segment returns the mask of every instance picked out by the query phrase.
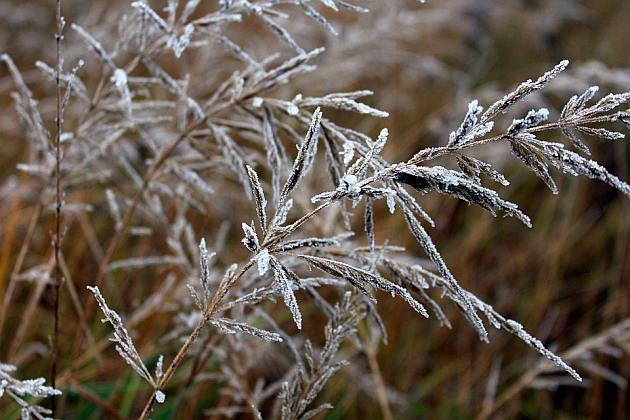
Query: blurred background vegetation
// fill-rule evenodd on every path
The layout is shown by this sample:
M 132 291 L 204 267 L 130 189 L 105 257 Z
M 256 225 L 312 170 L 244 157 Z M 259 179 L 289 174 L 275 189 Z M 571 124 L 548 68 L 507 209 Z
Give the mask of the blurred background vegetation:
M 572 61 L 570 73 L 553 84 L 546 96 L 532 99 L 557 110 L 571 94 L 592 83 L 614 91 L 630 89 L 630 2 L 626 0 L 461 0 L 434 0 L 425 5 L 399 0 L 382 4 L 369 0 L 372 15 L 333 17 L 341 33 L 339 41 L 298 19 L 293 30 L 298 41 L 329 46 L 328 55 L 321 59 L 321 70 L 305 79 L 299 88 L 286 86 L 287 99 L 299 92 L 323 94 L 333 90 L 371 89 L 376 93 L 372 104 L 392 115 L 383 122 L 330 111 L 326 116 L 375 135 L 382 126 L 388 126 L 391 140 L 384 152 L 389 161 L 406 159 L 420 148 L 444 143 L 474 96 L 486 104 L 521 81 L 536 76 L 566 57 Z M 630 315 L 630 203 L 606 184 L 570 177 L 558 177 L 561 194 L 554 197 L 540 180 L 519 166 L 505 145 L 493 145 L 481 150 L 512 182 L 501 194 L 531 216 L 534 226 L 530 231 L 512 220 L 495 219 L 482 210 L 436 194 L 421 198 L 421 203 L 437 222 L 431 234 L 462 286 L 493 304 L 498 311 L 522 323 L 528 331 L 556 350 L 562 350 Z M 499 392 L 516 381 L 538 356 L 514 337 L 493 331 L 490 344 L 481 343 L 476 333 L 453 307 L 448 313 L 453 329 L 442 328 L 436 320 L 413 317 L 408 306 L 383 298 L 378 305 L 389 332 L 389 344 L 379 346 L 378 361 L 385 384 L 391 388 L 395 418 L 471 418 L 480 410 L 491 371 L 500 371 Z M 600 378 L 592 378 L 586 386 L 560 386 L 553 390 L 527 389 L 498 412 L 497 418 L 628 418 L 630 405 L 628 391 Z M 11 55 L 38 96 L 50 94 L 51 86 L 33 66 L 35 59 L 53 63 L 54 10 L 52 1 L 2 0 L 0 4 L 0 50 Z M 121 416 L 134 411 L 135 396 L 147 390 L 112 351 L 102 368 L 84 367 L 74 377 L 84 389 L 72 388 L 63 403 L 72 418 L 108 418 L 88 396 L 92 393 L 120 408 Z M 20 283 L 0 337 L 0 361 L 5 358 L 27 305 L 32 304 L 33 321 L 13 359 L 24 376 L 46 376 L 49 359 L 41 343 L 47 344 L 52 306 L 45 293 L 40 301 L 30 301 L 35 285 Z M 34 203 L 26 199 L 0 200 L 0 298 L 5 292 L 6 284 L 32 216 Z M 5 185 L 26 152 L 8 93 L 15 88 L 5 68 L 0 71 L 0 179 Z M 326 418 L 380 418 L 378 403 L 368 391 L 344 372 L 336 376 L 325 397 L 336 405 Z M 106 243 L 99 233 L 111 221 L 104 212 L 103 220 L 86 230 L 79 219 L 67 232 L 65 260 L 79 286 L 96 273 L 95 257 L 83 238 L 91 233 L 96 242 Z M 69 0 L 63 2 L 67 19 L 104 27 L 115 26 L 113 9 L 129 2 Z M 630 142 L 591 142 L 594 157 L 622 179 L 629 180 Z M 248 213 L 233 203 L 217 203 L 213 212 L 199 217 L 199 229 L 211 237 L 225 219 L 238 227 Z M 421 253 L 399 218 L 391 218 L 378 208 L 377 240 L 387 239 Z M 196 387 L 176 418 L 193 418 L 218 399 L 216 384 Z M 120 279 L 126 286 L 115 306 L 123 310 L 135 306 L 145 290 L 142 281 L 165 273 L 143 272 L 139 277 Z M 51 251 L 44 222 L 36 234 L 41 245 L 30 250 L 28 267 L 45 260 Z M 71 342 L 79 326 L 66 296 L 62 295 L 63 336 Z M 630 379 L 630 359 L 599 356 L 599 363 Z M 155 243 L 137 239 L 125 243 L 123 252 L 141 256 Z M 159 317 L 140 324 L 140 343 L 150 348 L 152 323 L 169 321 Z M 235 228 L 227 236 L 232 259 L 244 254 Z M 169 401 L 152 418 L 168 418 L 179 402 Z M 314 331 L 321 331 L 323 320 L 305 310 Z M 77 55 L 82 45 L 70 38 L 68 56 Z M 17 414 L 0 403 L 2 418 Z M 198 65 L 193 55 L 188 58 L 190 67 Z M 81 74 L 84 80 L 101 76 Z M 355 363 L 367 365 L 359 356 Z

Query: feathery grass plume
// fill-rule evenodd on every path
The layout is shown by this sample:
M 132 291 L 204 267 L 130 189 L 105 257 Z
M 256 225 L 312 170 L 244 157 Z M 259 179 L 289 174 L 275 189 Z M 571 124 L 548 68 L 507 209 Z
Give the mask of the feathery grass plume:
M 398 296 L 407 302 L 415 311 L 428 318 L 428 313 L 424 307 L 412 297 L 412 295 L 405 289 L 385 279 L 377 274 L 373 274 L 362 269 L 354 267 L 345 263 L 324 258 L 312 256 L 303 255 L 299 256 L 304 259 L 310 264 L 336 277 L 346 280 L 366 295 L 370 296 L 367 287 L 370 286 L 388 293 L 393 297 Z
M 600 377 L 622 387 L 627 383 L 606 357 L 619 357 L 628 340 L 628 323 L 557 352 L 566 344 L 565 319 L 571 319 L 571 331 L 586 335 L 574 298 L 557 303 L 558 293 L 572 297 L 571 284 L 560 284 L 536 294 L 529 323 L 538 337 L 496 310 L 480 296 L 498 296 L 495 300 L 515 314 L 529 308 L 525 298 L 519 308 L 508 306 L 523 295 L 491 282 L 486 265 L 497 259 L 505 262 L 492 272 L 515 276 L 522 262 L 536 264 L 541 258 L 497 241 L 502 226 L 467 222 L 451 214 L 460 210 L 452 199 L 446 209 L 433 201 L 444 195 L 531 224 L 530 218 L 517 205 L 519 194 L 532 191 L 524 177 L 509 186 L 509 150 L 558 194 L 554 171 L 600 180 L 628 197 L 630 188 L 612 169 L 587 157 L 592 136 L 606 140 L 602 146 L 617 147 L 630 123 L 627 71 L 597 64 L 567 70 L 567 60 L 504 95 L 490 96 L 504 79 L 481 62 L 463 70 L 461 53 L 474 53 L 492 45 L 498 23 L 507 17 L 536 23 L 536 34 L 563 34 L 556 15 L 580 19 L 582 11 L 565 5 L 542 18 L 538 7 L 514 9 L 514 1 L 493 5 L 498 13 L 471 12 L 465 2 L 436 2 L 428 8 L 399 1 L 373 5 L 370 16 L 346 16 L 368 10 L 342 0 L 200 2 L 199 0 L 113 2 L 93 16 L 81 16 L 68 40 L 67 61 L 80 64 L 62 72 L 62 62 L 52 67 L 47 44 L 28 46 L 41 18 L 48 15 L 30 7 L 14 7 L 2 16 L 6 22 L 0 36 L 36 15 L 24 36 L 0 56 L 7 78 L 0 80 L 0 95 L 10 85 L 17 118 L 3 116 L 8 162 L 1 187 L 0 309 L 1 359 L 36 370 L 44 348 L 40 326 L 47 327 L 49 317 L 40 315 L 57 265 L 64 279 L 60 336 L 71 341 L 59 347 L 59 388 L 72 392 L 60 408 L 59 417 L 72 417 L 88 409 L 110 418 L 169 414 L 313 419 L 339 403 L 334 415 L 353 416 L 346 402 L 329 394 L 341 386 L 363 403 L 373 395 L 385 419 L 404 414 L 418 398 L 406 388 L 414 383 L 391 381 L 413 324 L 406 324 L 402 335 L 391 314 L 407 306 L 429 319 L 416 325 L 456 327 L 459 314 L 473 326 L 424 341 L 443 345 L 442 340 L 472 345 L 478 336 L 487 342 L 493 329 L 513 335 L 510 346 L 521 341 L 530 359 L 538 356 L 521 378 L 522 356 L 511 350 L 499 359 L 487 346 L 475 350 L 479 368 L 466 373 L 475 385 L 492 365 L 492 379 L 484 399 L 477 387 L 461 386 L 455 409 L 493 414 L 526 388 L 576 385 L 581 377 Z M 14 400 L 24 408 L 24 417 L 56 416 L 33 405 L 59 394 L 41 380 L 18 381 L 0 364 L 0 411 Z M 439 372 L 438 377 L 450 382 L 458 364 L 431 346 L 401 365 L 408 371 Z M 63 203 L 64 226 L 73 244 L 57 263 L 42 250 L 49 250 L 48 223 Z M 605 244 L 624 236 L 610 230 L 621 213 L 616 194 L 600 194 L 592 212 L 610 234 Z M 106 386 L 122 377 L 110 344 L 141 378 L 103 398 L 89 384 L 96 377 Z M 557 258 L 561 246 L 547 247 L 543 257 L 559 265 L 556 274 L 584 272 L 576 259 Z M 111 341 L 95 337 L 93 321 L 99 306 L 114 330 Z M 124 321 L 106 304 L 100 290 L 132 307 Z M 546 223 L 557 241 L 585 232 Z M 456 227 L 457 265 L 448 266 L 449 232 Z M 85 272 L 98 271 L 97 280 L 90 280 L 95 299 L 84 299 Z M 56 142 L 47 131 L 58 103 Z M 418 243 L 418 253 L 397 246 L 412 237 Z M 43 57 L 31 72 L 16 62 Z M 39 80 L 55 82 L 55 100 Z M 479 264 L 467 272 L 461 265 L 474 257 Z M 393 295 L 392 301 L 376 303 L 381 291 Z M 440 48 L 443 33 L 457 48 Z M 422 396 L 453 404 L 437 392 Z M 394 349 L 377 355 L 381 340 Z M 401 161 L 387 159 L 388 154 L 410 154 Z M 83 56 L 96 57 L 79 73 Z M 365 83 L 382 86 L 376 98 Z M 218 398 L 198 398 L 211 388 Z M 594 83 L 613 91 L 601 94 Z
M 450 170 L 440 166 L 425 167 L 402 164 L 396 164 L 381 172 L 381 176 L 390 178 L 398 182 L 408 185 L 421 192 L 435 191 L 458 198 L 469 203 L 474 203 L 488 210 L 494 215 L 497 210 L 502 210 L 508 215 L 515 217 L 522 221 L 526 226 L 531 227 L 531 220 L 519 210 L 516 204 L 501 199 L 495 191 L 484 187 L 472 181 L 461 172 Z
M 466 304 L 461 300 L 458 289 L 442 275 L 438 275 L 417 265 L 411 266 L 386 257 L 379 257 L 378 263 L 391 273 L 394 279 L 401 284 L 412 286 L 430 306 L 441 321 L 450 328 L 450 322 L 446 318 L 443 311 L 437 303 L 428 296 L 427 292 L 431 289 L 437 287 L 445 288 L 443 294 L 452 299 L 466 311 Z M 516 321 L 506 318 L 497 312 L 489 305 L 482 301 L 470 292 L 465 291 L 468 300 L 475 310 L 483 314 L 492 326 L 498 329 L 502 329 L 516 336 L 537 351 L 556 366 L 567 372 L 577 380 L 581 381 L 580 375 L 559 356 L 546 348 L 541 342 L 524 330 L 522 326 Z M 351 258 L 362 260 L 360 256 L 355 255 Z M 362 257 L 366 262 L 370 259 Z
M 603 354 L 613 358 L 620 358 L 624 353 L 628 354 L 627 344 L 630 339 L 630 318 L 627 318 L 603 331 L 581 341 L 560 354 L 563 359 L 579 366 L 585 371 L 594 376 L 604 378 L 622 389 L 627 386 L 627 380 L 603 365 L 594 360 L 594 355 Z M 528 388 L 555 389 L 561 386 L 569 386 L 582 385 L 583 383 L 572 381 L 567 381 L 561 376 L 557 375 L 558 366 L 548 359 L 542 359 L 537 362 L 510 386 L 494 398 L 486 403 L 479 416 L 484 418 L 488 417 L 498 410 L 514 396 Z
M 202 287 L 204 303 L 204 307 L 207 305 L 211 298 L 210 281 L 210 261 L 217 253 L 209 253 L 206 244 L 205 239 L 202 238 L 199 244 L 199 252 L 200 274 L 200 282 Z
M 24 397 L 43 398 L 62 395 L 62 392 L 57 389 L 44 385 L 46 381 L 44 378 L 22 380 L 14 378 L 12 373 L 16 371 L 16 367 L 9 364 L 0 363 L 0 399 L 5 395 L 15 401 L 21 408 L 20 410 L 22 419 L 30 419 L 51 420 L 52 411 L 44 407 L 34 404 L 29 403 Z
M 311 249 L 316 248 L 336 246 L 341 246 L 342 242 L 348 238 L 353 236 L 354 232 L 346 232 L 339 235 L 327 238 L 314 237 L 285 241 L 272 248 L 272 251 L 278 253 L 283 253 L 302 248 L 307 248 Z
M 110 213 L 115 222 L 117 230 L 122 226 L 122 222 L 120 210 L 117 200 L 115 195 L 111 189 L 107 189 L 106 192 L 107 203 L 109 208 Z
M 567 68 L 569 64 L 569 60 L 563 60 L 552 69 L 546 72 L 534 81 L 530 79 L 522 83 L 515 89 L 493 104 L 481 115 L 480 120 L 483 123 L 492 119 L 500 113 L 504 113 L 513 105 L 521 100 L 526 96 L 534 92 L 542 89 Z
M 267 203 L 263 189 L 258 177 L 257 173 L 248 165 L 245 166 L 247 171 L 252 193 L 256 203 L 256 209 L 262 231 L 265 232 L 267 228 L 267 222 L 266 207 Z
M 44 125 L 42 117 L 39 110 L 38 103 L 34 98 L 33 94 L 26 84 L 21 73 L 11 58 L 8 54 L 0 54 L 0 60 L 5 62 L 9 70 L 19 92 L 21 96 L 17 95 L 13 96 L 19 115 L 32 132 L 31 134 L 38 143 L 39 147 L 43 150 L 50 150 L 50 135 Z
M 313 114 L 308 131 L 299 149 L 290 174 L 282 190 L 280 197 L 280 202 L 285 202 L 288 197 L 308 171 L 313 162 L 320 130 L 320 122 L 322 117 L 322 113 L 318 107 Z
M 282 263 L 272 256 L 269 262 L 273 271 L 275 287 L 279 290 L 282 295 L 285 304 L 291 313 L 294 321 L 298 330 L 302 329 L 302 316 L 294 293 L 292 284 L 297 277 L 286 268 Z
M 478 119 L 484 109 L 478 105 L 478 100 L 474 100 L 469 104 L 467 113 L 462 123 L 458 129 L 450 134 L 448 144 L 449 147 L 457 147 L 471 142 L 478 138 L 482 137 L 487 134 L 493 129 L 494 123 L 491 121 L 479 124 Z
M 457 156 L 458 165 L 464 174 L 473 180 L 477 183 L 481 183 L 480 175 L 482 174 L 499 183 L 504 186 L 508 186 L 509 182 L 504 176 L 492 167 L 492 165 L 472 157 L 464 155 Z
M 360 98 L 373 95 L 374 92 L 367 90 L 360 91 L 337 93 L 326 95 L 322 97 L 309 97 L 301 98 L 298 102 L 299 106 L 306 107 L 328 107 L 343 110 L 356 112 L 362 114 L 381 118 L 385 118 L 389 116 L 387 112 L 379 110 L 357 101 Z
M 71 28 L 83 39 L 85 43 L 89 45 L 99 60 L 106 64 L 110 72 L 114 72 L 117 68 L 111 56 L 102 45 L 99 41 L 98 41 L 81 26 L 75 23 L 71 23 Z
M 219 329 L 224 333 L 229 334 L 244 333 L 252 335 L 267 341 L 271 341 L 282 342 L 282 338 L 279 334 L 270 332 L 253 327 L 247 324 L 227 319 L 220 318 L 222 319 L 213 319 L 208 321 L 213 325 Z
M 121 96 L 124 103 L 127 114 L 131 116 L 133 107 L 132 99 L 128 84 L 128 80 L 127 73 L 123 69 L 117 68 L 113 74 L 112 79 L 116 87 L 119 91 Z
M 165 396 L 163 392 L 158 389 L 159 378 L 154 378 L 147 368 L 137 350 L 130 335 L 125 327 L 121 318 L 117 313 L 109 308 L 98 287 L 86 286 L 94 295 L 101 310 L 106 317 L 102 320 L 103 324 L 109 322 L 114 330 L 114 336 L 110 340 L 116 344 L 115 349 L 128 365 L 130 365 L 137 374 L 148 382 L 155 390 L 154 398 L 160 403 L 165 402 Z
M 473 324 L 479 334 L 482 341 L 487 341 L 488 337 L 487 332 L 481 320 L 477 314 L 466 292 L 461 287 L 455 278 L 451 273 L 445 262 L 433 243 L 432 239 L 413 214 L 409 209 L 404 208 L 405 219 L 411 232 L 417 241 L 422 247 L 431 261 L 435 264 L 439 272 L 446 280 L 453 289 L 458 298 L 460 298 L 463 303 L 465 314 Z

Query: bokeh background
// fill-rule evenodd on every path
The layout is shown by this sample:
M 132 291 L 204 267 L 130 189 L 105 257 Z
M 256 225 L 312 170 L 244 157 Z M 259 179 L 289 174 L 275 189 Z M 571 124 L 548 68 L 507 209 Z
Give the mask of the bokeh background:
M 375 91 L 371 104 L 390 113 L 386 120 L 362 118 L 342 112 L 326 114 L 329 118 L 374 135 L 385 125 L 390 129 L 390 141 L 384 155 L 391 161 L 406 159 L 420 148 L 444 143 L 474 97 L 487 104 L 520 82 L 540 74 L 564 58 L 571 59 L 570 71 L 528 102 L 558 110 L 569 96 L 595 83 L 605 91 L 630 90 L 630 3 L 626 0 L 434 0 L 425 5 L 412 1 L 363 1 L 373 12 L 362 17 L 344 13 L 330 18 L 341 33 L 337 39 L 299 16 L 290 25 L 297 40 L 311 46 L 326 45 L 329 51 L 318 62 L 320 70 L 302 79 L 302 84 L 282 87 L 287 99 L 298 93 L 315 94 L 364 88 Z M 561 194 L 553 196 L 542 182 L 512 158 L 506 145 L 493 145 L 478 151 L 506 175 L 512 184 L 501 191 L 504 197 L 518 204 L 532 219 L 534 227 L 528 230 L 513 220 L 494 218 L 478 208 L 432 194 L 420 201 L 437 222 L 432 236 L 460 283 L 555 349 L 562 350 L 630 316 L 630 203 L 606 184 L 557 175 Z M 453 307 L 448 312 L 453 328 L 443 328 L 437 321 L 413 317 L 408 307 L 383 298 L 378 305 L 389 332 L 389 344 L 379 346 L 378 361 L 385 384 L 390 388 L 394 418 L 472 418 L 480 409 L 491 372 L 499 372 L 499 390 L 506 388 L 535 362 L 537 354 L 512 336 L 493 331 L 490 344 L 481 343 L 473 330 Z M 54 1 L 2 0 L 0 4 L 0 51 L 10 53 L 52 121 L 52 86 L 33 65 L 36 60 L 53 63 Z M 629 392 L 602 378 L 592 377 L 586 386 L 559 386 L 553 389 L 526 389 L 497 412 L 497 418 L 627 418 L 630 414 Z M 53 304 L 45 295 L 33 301 L 34 282 L 20 282 L 0 335 L 0 362 L 10 355 L 24 377 L 47 375 L 47 342 Z M 88 396 L 91 392 L 119 407 L 121 416 L 134 411 L 134 397 L 142 388 L 115 354 L 109 354 L 104 368 L 98 371 L 89 366 L 75 373 L 78 383 L 64 402 L 69 418 L 108 418 Z M 15 87 L 5 67 L 0 68 L 0 184 L 3 190 L 33 187 L 14 170 L 27 152 L 9 94 Z M 0 202 L 0 299 L 3 295 L 34 212 L 34 199 L 26 193 Z M 67 231 L 65 259 L 79 290 L 96 271 L 95 257 L 84 239 L 106 244 L 107 212 L 100 221 L 94 214 L 88 230 L 79 219 Z M 379 406 L 369 389 L 344 371 L 333 380 L 324 397 L 336 403 L 325 418 L 380 418 Z M 65 0 L 64 13 L 68 21 L 78 21 L 99 35 L 116 26 L 117 8 L 129 6 L 125 1 Z M 593 157 L 622 179 L 629 180 L 630 143 L 590 141 Z M 237 227 L 250 216 L 236 203 L 216 203 L 213 210 L 199 219 L 199 229 L 211 236 L 226 219 Z M 421 254 L 400 218 L 389 217 L 378 208 L 377 240 L 388 238 Z M 51 254 L 48 235 L 50 214 L 43 213 L 25 267 L 37 266 Z M 137 304 L 145 288 L 137 284 L 156 273 L 141 273 L 123 284 L 117 305 L 123 312 Z M 232 35 L 263 56 L 270 42 L 253 27 L 250 34 L 242 29 Z M 598 363 L 630 379 L 630 357 L 598 356 Z M 62 295 L 63 337 L 71 339 L 78 326 L 67 296 Z M 233 256 L 245 256 L 237 229 L 232 229 L 226 238 L 227 249 L 234 248 Z M 151 327 L 158 319 L 140 324 L 138 334 L 145 348 L 151 348 Z M 138 240 L 125 244 L 133 254 L 146 254 L 156 243 Z M 200 386 L 193 401 L 200 404 L 217 396 L 215 387 Z M 68 35 L 67 57 L 85 55 L 80 42 Z M 200 406 L 190 404 L 180 418 L 201 416 Z M 187 56 L 185 66 L 203 66 L 202 56 Z M 208 70 L 209 81 L 218 80 L 229 68 Z M 30 328 L 20 333 L 24 313 L 31 313 Z M 0 401 L 2 418 L 17 415 Z M 83 80 L 99 79 L 88 64 Z M 9 349 L 17 334 L 22 334 L 18 347 Z M 153 418 L 167 418 L 173 413 L 164 410 Z M 359 367 L 368 362 L 357 357 Z

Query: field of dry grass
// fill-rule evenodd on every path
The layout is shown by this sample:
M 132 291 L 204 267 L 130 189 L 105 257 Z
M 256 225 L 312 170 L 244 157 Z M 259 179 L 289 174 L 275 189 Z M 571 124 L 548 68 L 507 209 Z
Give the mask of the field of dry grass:
M 0 63 L 0 299 L 0 362 L 16 366 L 16 378 L 45 377 L 50 386 L 52 351 L 57 340 L 56 418 L 137 418 L 158 388 L 138 376 L 111 346 L 112 326 L 101 322 L 94 295 L 85 288 L 98 282 L 109 306 L 121 315 L 145 364 L 153 371 L 161 354 L 167 368 L 195 323 L 186 283 L 197 284 L 198 273 L 180 261 L 134 264 L 126 259 L 172 254 L 172 238 L 180 238 L 189 257 L 203 236 L 216 255 L 211 273 L 219 280 L 230 264 L 249 261 L 240 224 L 256 220 L 256 208 L 224 155 L 225 143 L 214 144 L 215 127 L 197 127 L 186 136 L 204 155 L 195 161 L 185 149 L 164 167 L 179 176 L 178 165 L 196 170 L 207 182 L 185 193 L 166 173 L 147 190 L 129 224 L 134 231 L 121 236 L 106 263 L 108 249 L 119 230 L 105 191 L 112 189 L 124 215 L 145 175 L 169 138 L 185 130 L 193 107 L 164 86 L 138 83 L 133 97 L 156 101 L 145 110 L 150 117 L 170 117 L 163 125 L 138 124 L 100 151 L 89 165 L 77 166 L 128 118 L 108 69 L 70 25 L 75 22 L 97 38 L 132 79 L 156 76 L 143 60 L 151 53 L 125 50 L 122 39 L 134 37 L 131 1 L 63 0 L 62 11 L 68 24 L 61 52 L 67 72 L 82 58 L 87 63 L 77 73 L 88 99 L 86 103 L 73 93 L 67 107 L 63 131 L 76 134 L 61 147 L 75 167 L 61 170 L 64 207 L 60 255 L 55 259 L 55 176 L 40 170 L 17 170 L 18 163 L 53 164 L 54 155 L 42 156 L 15 108 L 13 93 L 19 88 L 4 62 Z M 379 311 L 388 334 L 385 344 L 371 317 L 356 322 L 356 334 L 344 341 L 338 357 L 351 362 L 334 375 L 313 404 L 329 402 L 335 407 L 316 415 L 321 419 L 436 418 L 627 418 L 630 414 L 630 324 L 630 200 L 607 183 L 552 172 L 560 193 L 554 196 L 541 180 L 515 159 L 505 141 L 479 146 L 476 156 L 489 162 L 511 182 L 498 192 L 532 218 L 533 229 L 446 195 L 413 193 L 436 224 L 428 232 L 461 286 L 494 307 L 498 313 L 515 320 L 553 352 L 574 361 L 584 381 L 578 384 L 561 371 L 543 372 L 541 356 L 513 335 L 488 327 L 489 343 L 483 342 L 463 310 L 436 291 L 430 295 L 442 305 L 452 328 L 447 328 L 432 315 L 426 320 L 400 299 L 376 290 Z M 630 91 L 630 2 L 623 0 L 430 0 L 425 4 L 407 0 L 357 2 L 371 13 L 335 12 L 311 1 L 340 33 L 335 37 L 294 6 L 278 5 L 291 18 L 281 22 L 306 52 L 323 45 L 327 50 L 312 62 L 318 67 L 272 89 L 269 102 L 277 115 L 298 94 L 308 97 L 367 89 L 375 93 L 364 102 L 390 115 L 382 119 L 322 106 L 325 118 L 375 138 L 385 126 L 390 138 L 381 155 L 389 162 L 404 162 L 421 149 L 445 145 L 475 97 L 486 107 L 526 79 L 538 77 L 566 57 L 572 65 L 541 92 L 532 95 L 498 125 L 504 128 L 533 108 L 547 107 L 556 116 L 570 97 L 598 84 L 602 93 Z M 251 405 L 261 387 L 281 381 L 294 366 L 290 351 L 276 344 L 252 345 L 207 326 L 165 388 L 166 402 L 154 406 L 151 418 L 252 418 L 254 412 L 228 409 Z M 35 65 L 37 59 L 55 68 L 55 1 L 0 0 L 0 52 L 11 56 L 37 102 L 46 130 L 55 137 L 56 83 Z M 152 57 L 173 78 L 182 81 L 189 95 L 210 108 L 223 102 L 211 99 L 243 62 L 213 40 L 210 45 L 192 45 L 178 59 L 172 50 Z M 242 316 L 258 328 L 285 331 L 301 349 L 308 337 L 318 352 L 326 344 L 324 329 L 330 317 L 306 291 L 296 294 L 303 320 L 299 331 L 281 296 L 259 304 L 265 314 L 233 309 L 230 317 Z M 211 123 L 232 131 L 246 162 L 255 162 L 271 203 L 271 177 L 258 131 L 234 126 L 232 121 L 258 122 L 257 107 L 235 99 Z M 256 16 L 246 16 L 241 23 L 227 23 L 220 32 L 260 61 L 277 51 L 287 60 L 287 48 Z M 376 243 L 406 247 L 403 262 L 425 265 L 428 261 L 400 215 L 392 216 L 380 202 L 374 209 Z M 630 180 L 630 144 L 625 140 L 588 139 L 592 158 L 623 181 Z M 293 194 L 295 208 L 305 213 L 313 207 L 311 196 L 331 189 L 322 142 L 314 169 Z M 314 107 L 300 106 L 300 119 L 283 114 L 286 151 L 295 158 L 292 133 L 303 139 Z M 304 227 L 300 237 L 334 235 L 344 230 L 338 212 L 331 213 Z M 357 234 L 348 249 L 366 245 L 362 206 L 358 206 L 352 222 Z M 6 395 L 0 397 L 0 418 L 19 418 L 20 408 Z M 278 402 L 261 398 L 258 405 L 264 419 L 279 416 Z M 59 290 L 58 334 L 54 335 L 56 268 L 64 279 Z M 336 287 L 323 287 L 318 293 L 331 305 L 343 299 Z M 203 0 L 192 16 L 196 18 L 219 9 L 218 2 Z M 560 132 L 548 132 L 541 139 L 566 142 Z M 164 17 L 166 1 L 149 2 Z M 447 158 L 436 158 L 438 164 L 456 168 Z M 182 220 L 195 232 L 188 239 Z M 628 136 L 628 127 L 614 126 Z M 199 192 L 209 185 L 214 193 Z M 40 403 L 50 408 L 50 397 Z

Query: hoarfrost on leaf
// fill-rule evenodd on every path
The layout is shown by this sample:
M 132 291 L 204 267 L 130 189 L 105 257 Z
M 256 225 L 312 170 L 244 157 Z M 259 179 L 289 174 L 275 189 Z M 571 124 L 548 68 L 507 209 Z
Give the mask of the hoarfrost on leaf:
M 269 251 L 265 248 L 264 248 L 255 256 L 255 260 L 257 264 L 258 270 L 259 275 L 263 276 L 262 275 L 266 274 L 269 268 L 270 260 L 270 256 Z

